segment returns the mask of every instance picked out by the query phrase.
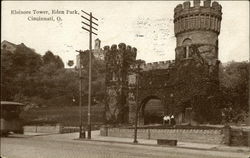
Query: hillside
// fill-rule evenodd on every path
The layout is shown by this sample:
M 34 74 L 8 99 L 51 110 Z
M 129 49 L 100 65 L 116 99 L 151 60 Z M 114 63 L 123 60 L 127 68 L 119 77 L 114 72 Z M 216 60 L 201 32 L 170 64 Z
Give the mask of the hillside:
M 79 106 L 65 106 L 61 107 L 41 107 L 33 108 L 27 111 L 23 111 L 21 114 L 21 119 L 23 119 L 26 125 L 27 124 L 51 124 L 60 123 L 65 126 L 79 126 L 79 114 L 80 114 L 79 110 Z M 92 113 L 91 121 L 93 125 L 99 125 L 104 123 L 103 114 L 104 116 L 104 106 L 100 105 L 92 106 L 91 115 Z M 83 108 L 83 124 L 86 125 L 87 123 L 87 108 L 85 105 Z

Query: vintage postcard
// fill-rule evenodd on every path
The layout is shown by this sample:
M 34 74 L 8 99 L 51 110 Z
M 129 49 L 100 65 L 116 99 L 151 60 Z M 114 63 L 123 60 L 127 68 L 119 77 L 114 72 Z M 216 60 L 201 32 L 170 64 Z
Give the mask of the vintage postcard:
M 249 1 L 191 0 L 177 0 L 175 1 L 1 1 L 1 136 L 1 157 L 6 158 L 113 158 L 117 157 L 128 158 L 151 158 L 155 157 L 168 158 L 229 158 L 250 157 L 250 139 L 249 46 Z

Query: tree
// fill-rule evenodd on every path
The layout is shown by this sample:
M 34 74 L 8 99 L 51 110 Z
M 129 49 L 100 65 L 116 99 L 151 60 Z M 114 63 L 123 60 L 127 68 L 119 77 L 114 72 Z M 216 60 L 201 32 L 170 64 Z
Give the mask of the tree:
M 2 94 L 1 99 L 4 100 L 10 100 L 19 101 L 24 103 L 42 105 L 57 105 L 62 106 L 73 105 L 72 102 L 73 98 L 76 100 L 75 105 L 78 101 L 79 83 L 79 75 L 77 71 L 73 69 L 65 69 L 63 62 L 59 56 L 54 55 L 51 51 L 47 51 L 45 55 L 41 56 L 35 52 L 36 51 L 27 47 L 23 44 L 17 46 L 16 50 L 13 53 L 3 49 L 1 53 L 1 90 Z M 105 93 L 104 88 L 104 82 L 105 70 L 104 61 L 98 61 L 93 57 L 92 81 L 93 87 L 93 101 L 98 102 L 102 101 Z M 87 106 L 88 78 L 88 65 L 86 64 L 83 69 L 83 84 L 85 94 L 83 99 Z M 86 63 L 88 63 L 88 58 L 86 58 Z M 88 57 L 88 54 L 85 55 Z
M 19 96 L 28 95 L 34 95 L 33 87 L 37 87 L 33 84 L 33 78 L 38 71 L 42 64 L 41 56 L 38 54 L 33 50 L 27 47 L 23 44 L 19 44 L 21 45 L 17 45 L 16 49 L 13 53 L 8 51 L 4 49 L 1 54 L 2 62 L 1 68 L 2 72 L 1 88 L 2 93 L 2 99 L 7 100 L 13 100 L 15 97 L 15 95 L 19 94 Z
M 249 91 L 248 87 L 249 73 L 248 68 L 249 70 L 249 62 L 236 62 L 232 61 L 232 62 L 227 63 L 223 66 L 220 69 L 220 82 L 221 96 L 223 99 L 223 108 L 224 108 L 223 112 L 225 116 L 226 121 L 229 122 L 234 122 L 243 121 L 245 118 L 245 116 L 248 111 L 248 95 Z
M 51 64 L 51 63 L 55 64 L 55 65 L 57 69 L 64 68 L 64 64 L 62 60 L 59 56 L 55 55 L 50 51 L 47 51 L 43 57 L 42 58 L 45 66 L 46 65 Z
M 2 50 L 1 51 L 1 85 L 1 100 L 9 100 L 13 97 L 10 96 L 13 96 L 13 90 L 14 88 L 12 83 L 12 79 L 13 79 L 15 74 L 13 70 L 13 54 L 11 52 L 4 49 Z

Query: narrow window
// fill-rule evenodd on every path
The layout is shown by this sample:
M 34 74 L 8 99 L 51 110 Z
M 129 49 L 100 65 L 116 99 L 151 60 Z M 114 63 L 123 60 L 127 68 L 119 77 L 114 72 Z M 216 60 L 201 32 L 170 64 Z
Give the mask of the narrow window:
M 190 50 L 190 46 L 192 43 L 191 39 L 188 38 L 184 40 L 182 44 L 183 44 L 184 50 L 183 58 L 185 58 L 183 59 L 187 58 L 191 57 Z

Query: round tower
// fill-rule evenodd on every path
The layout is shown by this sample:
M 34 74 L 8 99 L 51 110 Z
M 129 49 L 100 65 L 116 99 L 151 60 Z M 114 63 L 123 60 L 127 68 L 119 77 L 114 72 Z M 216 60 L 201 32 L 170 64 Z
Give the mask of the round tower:
M 205 0 L 202 6 L 200 0 L 194 0 L 192 7 L 190 1 L 187 1 L 182 4 L 177 5 L 174 11 L 174 29 L 175 35 L 177 39 L 176 52 L 176 60 L 178 61 L 182 59 L 192 58 L 192 51 L 190 49 L 192 45 L 204 46 L 200 49 L 201 53 L 209 51 L 211 53 L 204 56 L 204 58 L 208 59 L 209 58 L 218 59 L 218 36 L 220 33 L 220 29 L 222 17 L 222 9 L 221 5 L 217 2 L 213 2 L 211 6 L 211 0 Z M 210 57 L 205 57 L 207 55 Z

